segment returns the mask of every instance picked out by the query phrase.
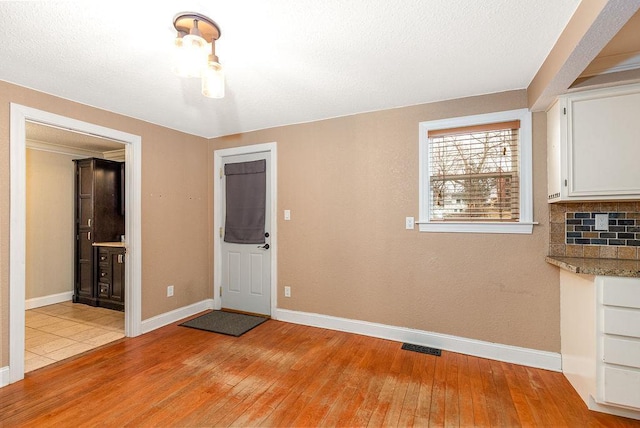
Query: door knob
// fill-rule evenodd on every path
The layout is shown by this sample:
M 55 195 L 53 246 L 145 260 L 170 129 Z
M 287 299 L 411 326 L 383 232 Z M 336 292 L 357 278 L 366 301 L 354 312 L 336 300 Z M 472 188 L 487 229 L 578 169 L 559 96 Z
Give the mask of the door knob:
M 270 246 L 267 242 L 266 244 L 262 246 L 258 246 L 258 248 L 262 248 L 265 249 L 265 250 L 270 248 Z

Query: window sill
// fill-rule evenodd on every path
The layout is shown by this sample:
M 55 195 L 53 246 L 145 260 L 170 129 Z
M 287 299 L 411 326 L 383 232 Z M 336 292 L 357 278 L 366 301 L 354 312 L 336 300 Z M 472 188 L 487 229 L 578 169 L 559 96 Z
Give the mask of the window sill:
M 539 224 L 535 222 L 499 223 L 489 222 L 484 223 L 470 222 L 417 222 L 420 232 L 434 232 L 457 233 L 475 233 L 498 234 L 531 234 L 533 230 L 533 226 Z

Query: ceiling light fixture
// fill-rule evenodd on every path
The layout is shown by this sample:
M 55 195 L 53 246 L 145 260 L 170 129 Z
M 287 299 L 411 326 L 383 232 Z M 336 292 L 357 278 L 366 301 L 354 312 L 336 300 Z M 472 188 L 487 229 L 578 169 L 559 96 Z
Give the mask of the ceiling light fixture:
M 223 69 L 215 52 L 215 42 L 221 35 L 220 29 L 214 21 L 202 14 L 191 12 L 183 12 L 175 16 L 173 24 L 177 32 L 175 43 L 175 50 L 176 54 L 174 72 L 183 77 L 200 77 L 202 81 L 202 95 L 212 98 L 223 98 L 225 90 L 225 79 Z

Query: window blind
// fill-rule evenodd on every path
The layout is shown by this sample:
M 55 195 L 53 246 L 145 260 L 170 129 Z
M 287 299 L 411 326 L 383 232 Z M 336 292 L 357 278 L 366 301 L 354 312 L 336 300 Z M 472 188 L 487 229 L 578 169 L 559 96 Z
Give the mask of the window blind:
M 476 221 L 517 222 L 519 218 L 519 191 L 520 183 L 518 154 L 520 121 L 504 122 L 428 131 L 430 196 L 430 221 Z

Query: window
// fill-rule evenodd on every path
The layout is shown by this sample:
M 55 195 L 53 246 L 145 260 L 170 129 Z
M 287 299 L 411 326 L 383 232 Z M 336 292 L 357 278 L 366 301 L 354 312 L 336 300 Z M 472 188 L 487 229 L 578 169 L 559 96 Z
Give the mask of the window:
M 420 214 L 419 225 L 421 231 L 442 232 L 518 233 L 532 233 L 532 213 L 531 138 L 531 113 L 526 109 L 426 122 L 420 123 Z
M 519 221 L 519 211 L 518 133 L 520 126 L 520 121 L 514 121 L 436 130 L 428 129 L 428 168 L 430 172 L 429 184 L 431 188 L 429 217 L 431 221 Z

